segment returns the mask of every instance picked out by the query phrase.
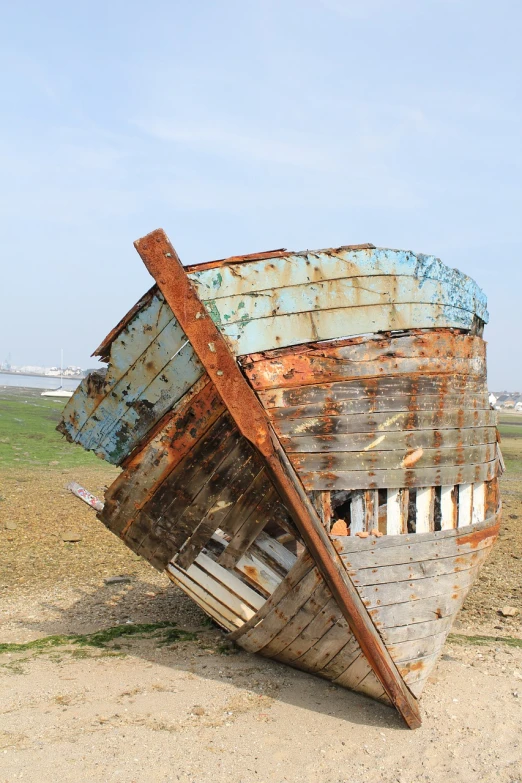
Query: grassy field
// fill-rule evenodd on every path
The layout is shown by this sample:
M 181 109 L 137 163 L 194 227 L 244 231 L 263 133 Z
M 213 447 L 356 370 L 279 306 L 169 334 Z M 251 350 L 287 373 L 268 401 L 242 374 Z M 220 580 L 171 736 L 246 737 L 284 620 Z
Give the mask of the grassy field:
M 28 468 L 40 468 L 46 466 L 59 469 L 80 466 L 98 466 L 101 462 L 93 454 L 85 452 L 81 447 L 69 443 L 56 430 L 64 404 L 64 400 L 41 397 L 40 390 L 22 389 L 11 387 L 0 391 L 0 469 L 13 467 Z
M 522 414 L 515 414 L 499 412 L 499 430 L 501 437 L 501 447 L 506 466 L 507 471 L 522 472 Z

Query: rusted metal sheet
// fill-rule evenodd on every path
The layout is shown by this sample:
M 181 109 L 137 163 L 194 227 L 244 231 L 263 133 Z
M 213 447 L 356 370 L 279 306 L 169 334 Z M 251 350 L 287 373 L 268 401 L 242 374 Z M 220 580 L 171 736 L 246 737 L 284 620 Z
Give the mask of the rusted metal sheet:
M 417 703 L 399 676 L 384 645 L 370 622 L 359 596 L 343 569 L 339 568 L 331 543 L 315 511 L 270 427 L 269 420 L 243 376 L 219 331 L 208 317 L 175 252 L 163 231 L 156 231 L 136 243 L 137 249 L 192 343 L 195 350 L 240 430 L 255 446 L 265 460 L 267 469 L 290 514 L 319 566 L 353 633 L 391 700 L 411 728 L 421 725 Z

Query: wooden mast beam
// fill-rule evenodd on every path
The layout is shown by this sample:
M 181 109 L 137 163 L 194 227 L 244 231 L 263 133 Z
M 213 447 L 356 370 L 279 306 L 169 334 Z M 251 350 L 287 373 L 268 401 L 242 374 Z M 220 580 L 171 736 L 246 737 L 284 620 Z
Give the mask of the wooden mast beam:
M 418 728 L 421 724 L 418 702 L 405 683 L 375 626 L 357 590 L 343 566 L 335 549 L 283 448 L 258 398 L 241 371 L 224 338 L 209 315 L 170 241 L 161 228 L 134 242 L 135 246 L 149 272 L 154 278 L 240 431 L 262 456 L 268 473 L 307 547 L 369 663 L 382 684 L 389 698 L 410 728 Z

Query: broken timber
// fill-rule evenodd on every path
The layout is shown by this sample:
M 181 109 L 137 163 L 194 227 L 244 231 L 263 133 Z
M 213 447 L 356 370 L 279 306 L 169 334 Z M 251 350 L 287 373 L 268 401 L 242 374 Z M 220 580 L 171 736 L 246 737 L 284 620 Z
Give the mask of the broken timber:
M 362 245 L 297 254 L 282 250 L 227 259 L 184 269 L 163 231 L 156 231 L 135 243 L 156 284 L 107 337 L 96 352 L 109 367 L 88 377 L 66 407 L 60 429 L 67 437 L 124 469 L 107 492 L 99 518 L 136 552 L 167 574 L 246 650 L 257 652 L 394 705 L 412 728 L 420 724 L 417 699 L 438 658 L 450 627 L 498 533 L 500 460 L 494 412 L 489 410 L 482 329 L 487 317 L 485 297 L 472 280 L 429 256 Z

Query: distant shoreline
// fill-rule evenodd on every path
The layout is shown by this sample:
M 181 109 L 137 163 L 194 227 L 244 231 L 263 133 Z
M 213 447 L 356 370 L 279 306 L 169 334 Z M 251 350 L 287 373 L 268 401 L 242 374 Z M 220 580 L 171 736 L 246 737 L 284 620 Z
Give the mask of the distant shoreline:
M 20 372 L 5 370 L 0 370 L 0 374 L 15 376 L 26 376 L 44 378 L 56 379 L 60 378 L 60 375 L 52 375 L 36 373 L 26 372 Z M 80 381 L 86 377 L 85 375 L 63 375 L 63 379 L 76 380 Z

